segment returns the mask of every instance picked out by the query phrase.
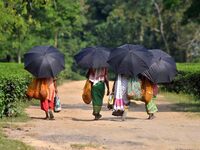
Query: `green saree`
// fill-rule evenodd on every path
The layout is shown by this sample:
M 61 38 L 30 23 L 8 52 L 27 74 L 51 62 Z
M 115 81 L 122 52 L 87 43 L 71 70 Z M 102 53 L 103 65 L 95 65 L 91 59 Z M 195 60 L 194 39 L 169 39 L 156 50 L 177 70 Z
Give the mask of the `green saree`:
M 93 115 L 99 114 L 101 110 L 101 108 L 103 104 L 103 99 L 105 92 L 105 86 L 104 82 L 100 82 L 102 81 L 99 82 L 92 86 L 92 92 L 91 90 L 92 96 L 93 111 Z

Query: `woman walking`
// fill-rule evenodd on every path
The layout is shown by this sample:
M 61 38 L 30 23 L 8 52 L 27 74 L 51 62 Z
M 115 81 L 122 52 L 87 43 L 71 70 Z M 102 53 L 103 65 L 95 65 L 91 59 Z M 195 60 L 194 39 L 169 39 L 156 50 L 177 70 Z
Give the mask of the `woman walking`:
M 90 82 L 92 82 L 92 88 L 91 93 L 92 97 L 93 113 L 93 115 L 96 117 L 93 119 L 97 120 L 101 118 L 103 116 L 100 113 L 103 103 L 103 99 L 105 92 L 105 85 L 106 83 L 107 90 L 107 94 L 108 96 L 110 92 L 109 89 L 109 87 L 108 72 L 107 68 L 97 68 L 99 69 L 90 68 L 88 71 L 87 75 L 86 75 Z
M 48 85 L 48 90 L 46 99 L 42 100 L 40 100 L 41 109 L 44 111 L 45 111 L 46 116 L 45 119 L 55 120 L 54 119 L 53 111 L 54 109 L 54 98 L 56 93 L 57 95 L 57 90 L 56 79 L 52 78 L 46 78 L 43 80 L 46 80 L 46 84 Z
M 129 77 L 125 75 L 118 74 L 117 78 L 114 83 L 113 86 L 112 92 L 114 93 L 114 97 L 115 101 L 114 104 L 113 111 L 112 115 L 117 116 L 124 116 L 124 120 L 128 109 L 129 103 L 130 103 L 127 97 L 127 93 L 128 81 Z
M 147 114 L 149 115 L 148 119 L 150 119 L 150 120 L 155 118 L 155 115 L 154 115 L 156 111 L 157 113 L 158 109 L 155 103 L 155 100 L 158 93 L 158 89 L 157 85 L 152 83 L 151 81 L 146 78 L 147 77 L 142 76 L 141 78 L 142 82 L 142 87 L 141 85 L 143 92 L 144 90 L 143 94 L 142 101 L 144 101 Z

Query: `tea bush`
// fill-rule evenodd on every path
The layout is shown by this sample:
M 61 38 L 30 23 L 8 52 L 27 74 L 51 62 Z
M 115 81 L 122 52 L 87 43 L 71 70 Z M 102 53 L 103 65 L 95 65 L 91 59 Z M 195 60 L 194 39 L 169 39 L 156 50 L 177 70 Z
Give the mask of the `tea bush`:
M 23 69 L 23 64 L 7 63 L 0 63 L 0 117 L 7 116 L 15 116 L 19 114 L 20 113 L 17 108 L 17 103 L 21 101 L 26 101 L 27 99 L 25 93 L 28 84 L 31 78 L 31 76 L 28 72 Z
M 177 92 L 178 93 L 182 92 L 184 93 L 193 95 L 199 98 L 200 98 L 200 63 L 181 63 L 177 64 L 178 73 L 174 80 L 171 84 L 166 85 L 165 88 L 169 91 Z

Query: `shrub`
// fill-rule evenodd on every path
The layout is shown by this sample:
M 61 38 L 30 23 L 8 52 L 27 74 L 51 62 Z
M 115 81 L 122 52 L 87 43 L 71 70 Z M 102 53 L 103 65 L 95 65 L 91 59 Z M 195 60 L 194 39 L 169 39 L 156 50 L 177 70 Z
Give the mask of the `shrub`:
M 177 64 L 178 72 L 178 74 L 177 75 L 172 83 L 165 86 L 163 87 L 165 88 L 169 91 L 173 91 L 178 93 L 182 92 L 184 93 L 193 95 L 199 98 L 200 98 L 200 65 L 199 63 L 193 64 L 195 63 L 190 64 L 188 63 L 184 63 L 182 64 Z
M 26 99 L 25 91 L 26 91 L 28 83 L 29 83 L 31 76 L 23 69 L 23 65 L 11 63 L 0 63 L 0 117 L 5 116 L 15 116 L 19 114 L 21 112 L 18 112 L 17 107 L 17 102 L 25 101 Z

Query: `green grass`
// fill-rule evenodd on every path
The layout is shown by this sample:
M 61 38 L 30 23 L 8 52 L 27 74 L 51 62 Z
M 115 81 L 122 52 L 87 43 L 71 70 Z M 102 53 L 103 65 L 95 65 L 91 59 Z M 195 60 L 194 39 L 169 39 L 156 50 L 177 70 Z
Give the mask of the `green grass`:
M 1 119 L 0 126 L 0 149 L 5 150 L 34 150 L 34 148 L 25 144 L 26 143 L 21 142 L 21 141 L 9 139 L 8 137 L 3 134 L 2 129 L 3 128 L 8 128 L 15 129 L 19 127 L 15 124 L 12 123 L 16 121 L 18 122 L 20 120 L 24 120 L 21 118 L 22 119 L 11 120 L 13 121 L 9 120 L 12 118 L 6 118 L 3 122 Z
M 172 108 L 175 111 L 190 112 L 198 114 L 200 117 L 200 99 L 198 99 L 195 97 L 190 95 L 182 94 L 183 93 L 179 94 L 166 92 L 161 92 L 161 94 L 165 97 L 163 98 L 175 104 L 176 106 Z
M 26 108 L 28 104 L 29 106 L 29 103 L 20 103 L 18 104 L 18 108 L 20 112 L 20 114 L 16 117 L 6 117 L 0 118 L 0 150 L 33 150 L 33 148 L 25 144 L 24 143 L 17 140 L 8 139 L 3 133 L 2 130 L 2 128 L 9 128 L 14 129 L 19 127 L 14 123 L 17 122 L 25 122 L 29 120 L 31 120 L 30 119 L 24 111 L 23 112 L 20 110 L 24 110 L 25 106 Z
M 3 150 L 33 150 L 33 148 L 29 146 L 28 146 L 22 142 L 16 140 L 12 140 L 5 137 L 6 136 L 1 133 L 0 134 L 0 149 Z
M 177 64 L 177 69 L 180 71 L 195 72 L 200 71 L 200 63 L 177 63 L 176 66 Z
M 31 101 L 27 101 L 29 102 L 16 102 L 17 104 L 17 109 L 18 113 L 16 117 L 12 116 L 14 117 L 4 117 L 0 118 L 0 123 L 7 122 L 25 122 L 29 120 L 31 119 L 27 116 L 27 115 L 24 110 L 31 104 Z
M 40 106 L 40 100 L 36 99 L 32 99 L 30 102 L 30 105 L 33 106 Z

